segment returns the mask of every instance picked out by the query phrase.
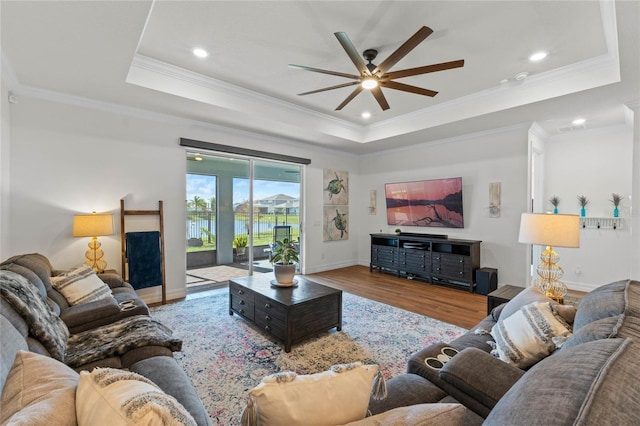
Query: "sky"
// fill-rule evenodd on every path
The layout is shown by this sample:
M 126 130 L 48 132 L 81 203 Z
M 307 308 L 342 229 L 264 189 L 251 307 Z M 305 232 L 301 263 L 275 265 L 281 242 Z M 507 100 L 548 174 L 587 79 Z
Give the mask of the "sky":
M 216 177 L 203 175 L 187 174 L 187 201 L 193 200 L 195 195 L 207 201 L 216 196 Z M 285 194 L 296 198 L 300 198 L 299 194 L 300 184 L 298 183 L 256 180 L 254 186 L 254 199 L 259 200 L 277 194 Z M 233 202 L 235 204 L 248 200 L 249 194 L 249 183 L 248 179 L 234 179 Z

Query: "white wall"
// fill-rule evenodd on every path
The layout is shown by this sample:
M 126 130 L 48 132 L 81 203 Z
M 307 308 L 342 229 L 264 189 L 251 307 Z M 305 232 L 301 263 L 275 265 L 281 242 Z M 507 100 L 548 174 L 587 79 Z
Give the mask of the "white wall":
M 8 97 L 8 90 L 5 81 L 3 73 L 0 84 L 0 178 L 0 259 L 4 259 L 9 247 L 9 239 L 2 237 L 7 235 L 9 227 L 8 207 L 9 191 L 9 164 L 10 128 L 10 111 Z
M 305 168 L 303 187 L 305 202 L 303 217 L 304 243 L 304 272 L 309 273 L 356 264 L 369 265 L 369 233 L 394 230 L 385 223 L 384 183 L 457 176 L 463 177 L 465 229 L 439 230 L 453 238 L 481 240 L 482 266 L 498 268 L 500 284 L 526 285 L 527 246 L 517 243 L 520 215 L 528 207 L 528 125 L 518 126 L 359 157 L 334 151 L 265 138 L 156 114 L 89 101 L 56 97 L 56 101 L 22 95 L 16 104 L 9 105 L 10 111 L 3 110 L 2 186 L 10 190 L 1 199 L 2 259 L 25 252 L 40 252 L 49 257 L 56 268 L 66 268 L 82 263 L 88 240 L 70 236 L 73 214 L 93 211 L 119 213 L 119 200 L 124 197 L 127 209 L 155 209 L 159 199 L 164 200 L 168 298 L 177 298 L 185 295 L 184 211 L 186 162 L 183 148 L 178 145 L 180 137 L 288 154 L 312 159 L 312 163 Z M 322 174 L 324 167 L 350 172 L 349 237 L 347 241 L 322 242 Z M 115 236 L 101 238 L 109 267 L 120 270 L 120 231 L 118 225 Z M 490 182 L 502 182 L 501 218 L 489 218 L 489 186 Z M 632 194 L 631 170 L 627 168 L 618 171 L 623 186 L 605 191 Z M 377 215 L 369 215 L 369 192 L 372 188 L 378 190 Z M 632 150 L 626 157 L 638 162 L 639 146 L 637 125 Z M 149 303 L 160 299 L 160 290 L 146 289 L 142 295 Z M 600 163 L 598 152 L 584 158 L 593 166 Z M 432 232 L 430 228 L 402 227 L 405 232 Z M 11 146 L 7 148 L 5 124 L 10 119 Z M 619 243 L 628 249 L 639 241 L 637 233 L 629 241 Z M 601 262 L 604 276 L 612 277 L 606 262 Z M 630 250 L 626 271 L 630 270 L 634 251 Z M 577 172 L 567 174 L 567 179 L 579 181 Z M 572 189 L 566 199 L 575 197 L 577 189 Z M 558 156 L 566 158 L 567 153 L 558 152 Z M 606 133 L 600 139 L 605 139 L 610 140 Z
M 312 159 L 312 164 L 306 168 L 304 191 L 307 203 L 304 220 L 309 224 L 305 237 L 305 271 L 328 269 L 345 264 L 355 264 L 357 257 L 357 237 L 332 244 L 325 250 L 321 231 L 322 169 L 327 167 L 354 172 L 358 162 L 355 157 L 327 150 L 247 136 L 168 117 L 128 109 L 126 114 L 111 105 L 91 103 L 76 105 L 22 96 L 17 104 L 11 105 L 10 198 L 8 248 L 3 258 L 26 252 L 39 252 L 49 257 L 55 268 L 67 268 L 82 263 L 89 239 L 71 237 L 73 214 L 92 212 L 112 212 L 116 217 L 116 235 L 101 238 L 108 267 L 120 270 L 119 200 L 124 197 L 126 209 L 156 209 L 158 200 L 164 201 L 167 292 L 169 299 L 185 296 L 185 224 L 186 172 L 185 150 L 178 145 L 180 137 L 283 153 Z M 153 302 L 160 299 L 159 287 L 140 292 L 146 301 Z M 153 226 L 149 219 L 139 219 L 141 229 Z
M 376 232 L 393 232 L 396 227 L 387 225 L 384 192 L 385 183 L 461 176 L 463 180 L 464 229 L 453 229 L 403 226 L 401 231 L 408 232 L 447 234 L 451 238 L 481 240 L 481 266 L 498 268 L 499 284 L 524 285 L 526 246 L 517 243 L 520 215 L 527 207 L 527 157 L 528 143 L 526 126 L 517 126 L 445 141 L 430 143 L 409 149 L 392 150 L 362 157 L 360 163 L 358 201 L 352 204 L 353 215 L 359 218 L 359 252 L 361 264 L 369 265 L 369 234 Z M 492 219 L 489 214 L 489 186 L 490 182 L 500 182 L 502 194 L 501 217 Z M 377 190 L 377 215 L 369 215 L 369 193 L 371 189 Z
M 616 230 L 587 228 L 581 230 L 580 247 L 575 249 L 563 248 L 556 249 L 560 257 L 560 264 L 565 272 L 562 280 L 572 289 L 587 291 L 615 280 L 629 278 L 631 273 L 630 251 L 632 243 L 632 229 L 630 219 L 632 186 L 633 142 L 633 127 L 629 124 L 574 132 L 552 136 L 546 142 L 545 160 L 546 164 L 545 179 L 545 201 L 555 194 L 560 198 L 559 213 L 580 214 L 580 207 L 577 201 L 577 195 L 585 195 L 590 201 L 586 208 L 588 217 L 612 217 L 613 206 L 609 201 L 613 192 L 625 196 L 620 208 L 620 215 L 624 220 L 625 226 Z M 550 203 L 546 202 L 546 208 L 551 209 Z

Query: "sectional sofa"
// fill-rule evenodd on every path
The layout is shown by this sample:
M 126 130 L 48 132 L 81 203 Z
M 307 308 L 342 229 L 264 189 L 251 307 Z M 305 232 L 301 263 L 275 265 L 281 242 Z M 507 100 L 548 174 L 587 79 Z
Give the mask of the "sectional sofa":
M 56 271 L 46 257 L 39 254 L 28 254 L 10 258 L 0 264 L 0 333 L 2 340 L 0 355 L 1 424 L 12 421 L 16 424 L 95 424 L 108 418 L 111 425 L 137 423 L 210 425 L 211 421 L 188 377 L 173 358 L 173 352 L 181 349 L 182 341 L 172 336 L 172 331 L 149 316 L 149 310 L 130 285 L 114 275 L 102 277 L 90 274 L 83 278 L 96 285 L 96 293 L 108 292 L 106 296 L 76 304 L 70 304 L 68 289 L 63 286 L 78 277 L 69 278 L 73 271 Z
M 640 425 L 640 295 L 640 281 L 624 280 L 604 285 L 588 293 L 573 312 L 571 307 L 556 304 L 534 288 L 526 289 L 509 302 L 498 307 L 475 327 L 453 342 L 434 344 L 416 353 L 407 362 L 407 373 L 387 381 L 388 397 L 382 401 L 370 400 L 370 410 L 375 414 L 357 425 L 380 425 L 401 419 L 401 424 L 427 424 L 432 415 L 440 424 L 455 425 Z M 558 321 L 555 325 L 540 320 L 542 307 Z M 533 347 L 528 339 L 534 333 L 541 337 Z M 527 329 L 532 324 L 537 324 L 538 330 Z M 569 334 L 562 329 L 568 325 Z

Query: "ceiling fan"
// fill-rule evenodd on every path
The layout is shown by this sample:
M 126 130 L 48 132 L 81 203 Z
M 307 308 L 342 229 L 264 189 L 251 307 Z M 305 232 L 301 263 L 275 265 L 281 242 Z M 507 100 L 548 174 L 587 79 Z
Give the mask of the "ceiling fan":
M 389 72 L 392 67 L 430 35 L 434 31 L 424 25 L 411 37 L 383 61 L 378 66 L 372 63 L 378 52 L 374 49 L 368 49 L 363 52 L 363 57 L 369 62 L 366 64 L 345 32 L 338 32 L 334 34 L 361 75 L 350 74 L 298 65 L 289 64 L 290 68 L 305 70 L 347 78 L 355 81 L 298 94 L 302 96 L 355 85 L 358 85 L 352 93 L 337 107 L 336 111 L 341 110 L 364 89 L 370 90 L 383 111 L 390 108 L 381 88 L 382 87 L 431 97 L 435 96 L 438 92 L 394 81 L 396 79 L 456 68 L 464 67 L 464 60 L 460 60 Z

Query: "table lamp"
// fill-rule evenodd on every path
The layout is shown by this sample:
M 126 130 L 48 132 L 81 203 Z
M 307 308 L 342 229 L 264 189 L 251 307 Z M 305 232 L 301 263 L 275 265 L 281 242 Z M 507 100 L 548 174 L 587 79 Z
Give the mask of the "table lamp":
M 100 249 L 101 244 L 96 237 L 101 236 L 110 235 L 114 233 L 113 222 L 113 214 L 96 214 L 95 212 L 91 214 L 75 215 L 73 223 L 73 237 L 92 237 L 92 239 L 88 244 L 89 248 L 85 254 L 86 259 L 84 264 L 91 267 L 95 271 L 99 273 L 103 272 L 107 265 L 106 261 L 102 259 L 104 254 L 103 250 Z
M 549 297 L 561 303 L 568 291 L 567 285 L 558 280 L 563 276 L 564 271 L 558 264 L 559 257 L 553 247 L 562 247 L 575 248 L 579 247 L 580 240 L 579 215 L 551 214 L 522 213 L 518 242 L 547 246 L 540 256 L 541 262 L 537 268 L 538 278 L 534 281 L 534 285 L 539 288 Z

